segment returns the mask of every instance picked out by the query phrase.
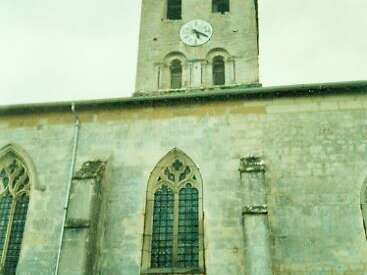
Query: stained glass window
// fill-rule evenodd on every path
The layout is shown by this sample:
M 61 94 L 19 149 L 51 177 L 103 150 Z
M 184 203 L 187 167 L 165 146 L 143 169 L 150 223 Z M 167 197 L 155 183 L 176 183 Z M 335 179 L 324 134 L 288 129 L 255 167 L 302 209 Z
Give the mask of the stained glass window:
M 151 255 L 151 267 L 171 267 L 173 263 L 172 261 L 173 251 L 173 234 L 174 212 L 174 195 L 172 190 L 164 186 L 154 194 L 153 226 L 152 242 Z
M 12 196 L 9 195 L 11 194 L 2 195 L 4 196 L 0 198 L 0 251 L 1 255 L 3 255 L 3 251 L 7 234 L 7 231 L 10 214 L 10 211 L 12 203 Z
M 29 196 L 24 195 L 17 199 L 13 218 L 10 237 L 9 242 L 8 250 L 6 255 L 5 268 L 6 274 L 15 274 L 16 269 L 18 261 L 20 254 L 20 252 L 25 224 L 28 206 L 29 200 Z
M 15 275 L 20 253 L 29 201 L 29 177 L 26 169 L 22 162 L 16 159 L 14 155 L 10 153 L 1 159 L 0 160 L 0 261 L 0 274 Z
M 199 229 L 198 220 L 199 216 L 198 209 L 199 203 L 198 198 L 198 191 L 189 184 L 187 184 L 186 187 L 182 188 L 179 193 L 179 211 L 178 234 L 178 242 L 177 261 L 177 265 L 181 267 L 197 267 L 199 264 Z
M 170 152 L 157 164 L 156 169 L 152 171 L 148 186 L 144 241 L 143 242 L 142 274 L 205 274 L 204 262 L 203 231 L 202 218 L 203 220 L 202 205 L 202 198 L 201 194 L 202 186 L 201 177 L 198 169 L 189 157 L 188 157 L 181 151 L 175 149 Z

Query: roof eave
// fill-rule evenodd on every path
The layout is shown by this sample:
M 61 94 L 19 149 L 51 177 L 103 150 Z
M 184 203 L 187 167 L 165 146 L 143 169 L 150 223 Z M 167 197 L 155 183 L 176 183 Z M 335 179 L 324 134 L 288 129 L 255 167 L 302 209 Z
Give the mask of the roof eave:
M 123 106 L 139 106 L 182 103 L 189 102 L 193 102 L 198 103 L 208 101 L 216 101 L 227 100 L 246 99 L 250 100 L 255 99 L 308 96 L 329 95 L 344 93 L 363 93 L 367 92 L 367 81 L 362 81 L 337 82 L 327 83 L 322 83 L 295 85 L 264 87 L 240 88 L 233 88 L 228 90 L 224 89 L 219 89 L 208 91 L 197 91 L 185 92 L 155 96 L 146 96 L 93 100 L 71 101 L 59 102 L 30 104 L 8 105 L 0 106 L 0 114 L 26 113 L 33 112 L 45 112 L 66 111 L 70 110 L 70 106 L 74 104 L 78 110 L 83 110 L 87 109 L 116 107 Z

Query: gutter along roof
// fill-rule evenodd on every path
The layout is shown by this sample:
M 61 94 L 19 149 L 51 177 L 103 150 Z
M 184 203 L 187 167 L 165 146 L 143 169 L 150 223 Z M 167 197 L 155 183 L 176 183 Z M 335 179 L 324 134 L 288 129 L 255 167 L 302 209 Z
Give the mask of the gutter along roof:
M 248 100 L 272 98 L 297 97 L 344 94 L 367 93 L 367 81 L 353 81 L 349 82 L 324 83 L 316 84 L 311 84 L 265 87 L 258 87 L 252 88 L 244 87 L 228 88 L 208 90 L 196 90 L 196 91 L 169 93 L 161 95 L 154 95 L 120 98 L 93 100 L 73 101 L 46 103 L 11 105 L 0 106 L 0 115 L 9 114 L 15 114 L 39 112 L 70 111 L 71 105 L 75 103 L 75 109 L 80 110 L 114 108 L 123 107 L 169 105 L 183 103 L 199 103 L 211 101 L 244 100 Z

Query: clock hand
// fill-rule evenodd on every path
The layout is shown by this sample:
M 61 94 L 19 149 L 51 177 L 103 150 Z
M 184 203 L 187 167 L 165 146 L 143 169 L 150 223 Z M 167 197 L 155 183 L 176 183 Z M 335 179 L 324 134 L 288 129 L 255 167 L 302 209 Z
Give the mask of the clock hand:
M 197 35 L 199 35 L 197 34 L 202 35 L 208 38 L 208 35 L 195 29 L 193 30 Z
M 195 29 L 193 29 L 193 33 L 196 35 L 197 39 L 200 39 L 200 33 Z

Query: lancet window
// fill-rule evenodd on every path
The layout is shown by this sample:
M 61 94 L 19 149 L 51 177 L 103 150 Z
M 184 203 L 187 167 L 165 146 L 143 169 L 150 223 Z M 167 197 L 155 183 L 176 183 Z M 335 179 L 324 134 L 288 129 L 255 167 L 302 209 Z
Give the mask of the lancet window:
M 149 180 L 147 195 L 144 240 L 143 247 L 142 274 L 158 274 L 162 273 L 177 274 L 204 274 L 203 223 L 202 200 L 202 185 L 200 173 L 194 163 L 181 151 L 174 149 L 161 160 L 153 171 Z
M 30 187 L 30 183 L 28 171 L 25 165 L 13 152 L 10 151 L 2 157 L 0 157 L 0 274 L 12 275 L 16 274 L 16 270 L 20 254 L 28 207 Z

